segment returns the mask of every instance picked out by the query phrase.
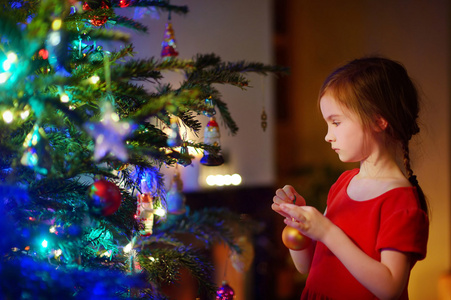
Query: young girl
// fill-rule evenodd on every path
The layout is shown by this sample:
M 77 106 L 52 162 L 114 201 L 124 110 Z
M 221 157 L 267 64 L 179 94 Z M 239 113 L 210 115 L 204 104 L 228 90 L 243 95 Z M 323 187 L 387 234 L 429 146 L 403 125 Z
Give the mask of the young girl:
M 328 128 L 325 138 L 342 162 L 360 162 L 360 168 L 344 172 L 330 189 L 327 201 L 327 208 L 324 215 L 314 208 L 306 205 L 305 200 L 289 185 L 277 190 L 273 200 L 272 209 L 285 217 L 285 223 L 297 229 L 314 241 L 307 249 L 298 251 L 290 250 L 291 256 L 297 269 L 302 273 L 309 273 L 301 299 L 408 299 L 407 287 L 411 270 L 417 261 L 425 258 L 429 227 L 427 203 L 410 165 L 408 140 L 420 131 L 417 122 L 419 110 L 417 91 L 403 66 L 391 60 L 377 57 L 369 57 L 355 60 L 334 71 L 325 81 L 319 93 L 319 106 Z M 398 166 L 398 153 L 403 157 L 403 169 Z

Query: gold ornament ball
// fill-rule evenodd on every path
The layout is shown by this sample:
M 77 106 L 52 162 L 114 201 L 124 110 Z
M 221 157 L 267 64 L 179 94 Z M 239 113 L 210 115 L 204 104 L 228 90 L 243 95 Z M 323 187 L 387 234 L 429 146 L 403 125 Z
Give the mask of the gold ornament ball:
M 296 229 L 292 227 L 288 226 L 286 226 L 283 231 L 282 234 L 282 240 L 285 246 L 290 249 L 293 250 L 301 250 L 305 249 L 310 245 L 311 241 L 311 239 L 301 233 Z

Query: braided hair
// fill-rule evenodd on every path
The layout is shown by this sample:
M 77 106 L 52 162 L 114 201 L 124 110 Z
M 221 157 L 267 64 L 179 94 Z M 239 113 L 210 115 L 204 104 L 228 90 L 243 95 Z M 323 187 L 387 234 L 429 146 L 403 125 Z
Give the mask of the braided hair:
M 423 192 L 411 167 L 410 159 L 409 142 L 414 134 L 418 134 L 420 130 L 417 121 L 419 113 L 419 99 L 417 90 L 403 65 L 398 62 L 382 57 L 367 57 L 354 60 L 334 71 L 325 81 L 319 92 L 319 100 L 326 92 L 332 92 L 335 98 L 341 105 L 357 115 L 365 128 L 372 128 L 376 115 L 386 119 L 388 125 L 385 131 L 387 135 L 392 141 L 400 143 L 405 170 L 405 174 L 411 184 L 417 188 L 421 208 L 428 214 L 427 201 Z

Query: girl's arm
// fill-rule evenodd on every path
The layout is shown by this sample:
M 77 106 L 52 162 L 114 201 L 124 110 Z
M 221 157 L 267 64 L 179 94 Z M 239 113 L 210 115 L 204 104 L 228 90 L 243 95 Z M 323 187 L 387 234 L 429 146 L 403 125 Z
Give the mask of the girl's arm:
M 306 274 L 309 272 L 312 261 L 313 255 L 316 245 L 316 241 L 312 241 L 308 248 L 298 251 L 293 250 L 289 250 L 292 260 L 297 270 L 302 274 Z
M 319 212 L 314 207 L 298 207 L 288 204 L 283 204 L 279 207 L 290 216 L 284 220 L 286 224 L 296 228 L 306 235 L 317 241 L 321 241 L 343 264 L 348 270 L 359 282 L 380 299 L 397 299 L 403 291 L 408 279 L 410 272 L 410 258 L 407 254 L 393 250 L 384 250 L 381 254 L 381 262 L 375 260 L 362 251 L 342 230 Z M 291 221 L 294 217 L 296 221 Z

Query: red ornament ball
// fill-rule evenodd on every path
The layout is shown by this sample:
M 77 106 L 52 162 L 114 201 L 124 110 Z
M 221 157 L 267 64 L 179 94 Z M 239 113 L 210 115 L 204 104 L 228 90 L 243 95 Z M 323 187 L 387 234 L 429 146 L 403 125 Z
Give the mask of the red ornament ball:
M 228 285 L 226 281 L 223 281 L 221 287 L 219 287 L 216 293 L 216 300 L 231 300 L 235 298 L 235 293 L 233 289 Z
M 290 226 L 286 226 L 283 231 L 282 234 L 282 240 L 285 246 L 290 249 L 293 250 L 301 250 L 305 249 L 309 246 L 311 242 L 310 238 L 304 235 L 296 229 Z
M 112 214 L 116 212 L 120 206 L 121 202 L 121 193 L 119 188 L 113 183 L 102 179 L 94 182 L 89 189 L 89 195 L 92 200 L 92 206 L 95 210 L 99 210 L 102 215 L 107 216 Z

